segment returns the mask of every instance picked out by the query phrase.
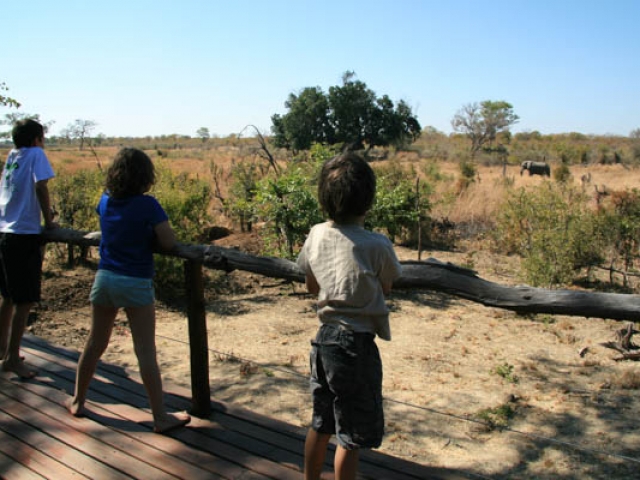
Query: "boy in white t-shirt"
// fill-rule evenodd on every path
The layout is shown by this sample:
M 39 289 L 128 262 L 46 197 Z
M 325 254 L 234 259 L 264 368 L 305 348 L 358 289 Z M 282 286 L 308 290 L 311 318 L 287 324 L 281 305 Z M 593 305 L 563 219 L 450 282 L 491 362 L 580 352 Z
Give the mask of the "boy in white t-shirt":
M 18 121 L 11 132 L 15 147 L 8 155 L 0 181 L 0 292 L 2 299 L 0 306 L 0 354 L 3 370 L 13 372 L 22 378 L 32 378 L 37 373 L 26 366 L 20 357 L 20 345 L 26 326 L 28 316 L 34 304 L 40 300 L 43 252 L 41 214 L 44 219 L 44 228 L 51 229 L 57 226 L 53 221 L 47 181 L 55 175 L 44 150 L 44 127 L 32 119 Z
M 329 440 L 335 433 L 338 444 L 334 461 L 335 477 L 342 479 L 356 479 L 360 449 L 379 447 L 385 430 L 382 403 L 382 365 L 375 339 L 376 335 L 390 341 L 389 313 L 383 296 L 390 292 L 393 281 L 401 275 L 401 268 L 388 237 L 364 229 L 364 217 L 374 202 L 376 183 L 375 174 L 367 162 L 354 153 L 346 153 L 330 160 L 323 165 L 318 186 L 318 195 L 321 206 L 331 220 L 314 226 L 309 233 L 298 259 L 298 264 L 305 273 L 309 293 L 318 294 L 317 313 L 321 324 L 310 353 L 313 406 L 312 425 L 308 432 L 305 444 L 304 474 L 306 480 L 319 480 Z

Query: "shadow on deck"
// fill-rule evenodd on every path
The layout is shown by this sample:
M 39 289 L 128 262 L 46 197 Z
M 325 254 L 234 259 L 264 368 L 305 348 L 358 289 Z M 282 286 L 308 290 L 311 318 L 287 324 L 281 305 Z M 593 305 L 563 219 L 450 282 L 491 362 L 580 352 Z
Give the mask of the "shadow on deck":
M 163 435 L 153 433 L 145 392 L 140 382 L 120 367 L 101 363 L 92 383 L 87 406 L 90 413 L 84 418 L 75 418 L 67 413 L 64 403 L 73 390 L 78 353 L 49 343 L 37 337 L 26 335 L 22 350 L 28 363 L 37 367 L 39 374 L 34 380 L 22 381 L 12 374 L 0 372 L 0 477 L 10 479 L 67 479 L 80 478 L 103 479 L 255 479 L 301 479 L 302 475 L 304 433 L 297 427 L 227 404 L 213 401 L 209 419 L 194 418 L 188 427 Z M 448 480 L 470 478 L 462 472 L 426 467 L 374 451 L 362 453 L 359 478 L 399 480 L 436 479 Z M 165 385 L 166 401 L 170 410 L 185 410 L 191 407 L 190 391 L 173 385 Z M 333 479 L 330 453 L 322 479 Z

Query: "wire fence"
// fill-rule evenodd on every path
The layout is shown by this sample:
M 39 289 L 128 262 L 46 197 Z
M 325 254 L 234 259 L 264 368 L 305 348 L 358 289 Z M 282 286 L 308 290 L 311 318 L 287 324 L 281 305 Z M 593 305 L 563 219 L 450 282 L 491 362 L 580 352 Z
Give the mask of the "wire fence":
M 512 434 L 523 436 L 532 439 L 546 442 L 557 446 L 564 447 L 580 452 L 599 456 L 612 458 L 640 465 L 640 457 L 638 458 L 628 456 L 587 447 L 571 442 L 556 439 L 533 433 L 522 431 L 506 426 L 499 429 Z M 432 408 L 398 400 L 385 396 L 384 401 L 432 414 L 454 419 L 459 421 L 478 424 L 484 427 L 490 427 L 489 424 L 478 419 L 468 417 L 441 411 Z M 258 367 L 272 371 L 276 371 L 302 379 L 308 379 L 308 376 L 292 370 L 271 365 L 266 365 L 251 359 L 241 357 L 232 353 L 224 352 L 209 348 L 209 351 L 219 356 L 227 357 L 241 363 L 254 365 Z M 160 335 L 155 335 L 159 338 L 188 345 L 185 341 Z
M 562 440 L 534 433 L 518 430 L 508 426 L 499 426 L 500 431 L 557 446 L 569 449 L 576 452 L 619 460 L 633 464 L 635 468 L 640 462 L 640 457 L 631 456 L 590 447 L 574 442 Z M 385 401 L 389 403 L 403 406 L 425 414 L 435 415 L 465 423 L 472 423 L 481 425 L 490 429 L 494 427 L 486 422 L 475 418 L 443 411 L 429 407 L 399 400 L 389 397 L 385 397 Z M 267 365 L 255 360 L 238 356 L 232 353 L 224 352 L 209 348 L 210 352 L 215 354 L 219 357 L 227 357 L 236 361 L 252 365 L 298 378 L 306 380 L 308 376 L 286 368 L 272 365 Z M 156 336 L 165 340 L 190 345 L 188 342 L 175 338 L 158 335 Z M 593 394 L 596 392 L 587 392 Z

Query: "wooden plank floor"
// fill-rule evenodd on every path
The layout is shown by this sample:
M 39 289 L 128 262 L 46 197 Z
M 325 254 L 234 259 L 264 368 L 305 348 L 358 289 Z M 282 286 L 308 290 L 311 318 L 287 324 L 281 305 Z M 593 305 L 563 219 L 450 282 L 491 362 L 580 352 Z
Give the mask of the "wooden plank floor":
M 194 418 L 189 426 L 166 435 L 152 433 L 151 419 L 143 387 L 134 374 L 112 365 L 101 364 L 91 387 L 88 404 L 89 415 L 82 419 L 67 414 L 64 403 L 72 391 L 78 355 L 75 351 L 52 345 L 37 337 L 26 335 L 22 351 L 27 361 L 38 369 L 38 376 L 33 380 L 21 381 L 15 375 L 5 372 L 0 373 L 0 476 L 7 479 L 177 479 L 300 479 L 303 459 L 304 432 L 294 426 L 224 403 L 212 401 L 213 412 L 208 419 Z M 360 478 L 400 480 L 435 479 L 455 480 L 472 477 L 460 472 L 422 466 L 373 451 L 362 454 Z M 165 384 L 166 398 L 170 410 L 185 410 L 190 407 L 189 390 Z M 330 453 L 323 478 L 333 479 Z

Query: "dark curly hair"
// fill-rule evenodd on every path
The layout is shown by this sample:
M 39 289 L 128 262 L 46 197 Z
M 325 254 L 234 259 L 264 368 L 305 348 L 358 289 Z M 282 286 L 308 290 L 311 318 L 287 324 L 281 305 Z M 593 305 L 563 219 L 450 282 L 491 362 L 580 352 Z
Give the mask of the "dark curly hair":
M 24 119 L 16 122 L 12 130 L 12 139 L 16 148 L 32 147 L 37 139 L 44 139 L 44 127 L 36 121 L 32 119 Z
M 122 148 L 116 155 L 112 163 L 107 172 L 105 185 L 108 192 L 113 198 L 123 198 L 144 193 L 155 183 L 155 168 L 150 158 L 143 151 L 132 148 Z
M 337 156 L 325 162 L 321 170 L 318 186 L 318 196 L 319 202 L 323 209 L 330 218 L 337 223 L 347 223 L 355 217 L 364 215 L 371 207 L 375 199 L 376 187 L 376 179 L 374 171 L 363 158 L 351 151 Z

